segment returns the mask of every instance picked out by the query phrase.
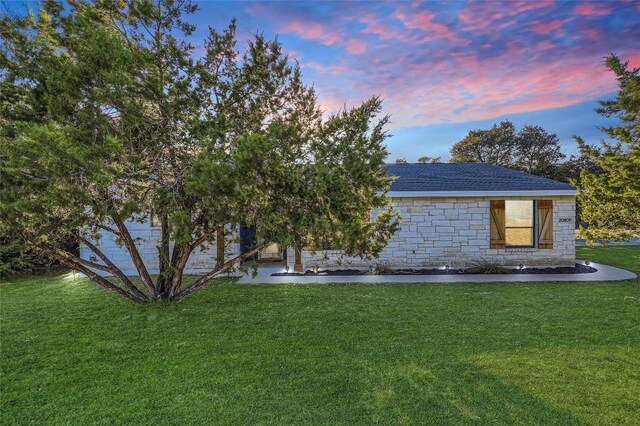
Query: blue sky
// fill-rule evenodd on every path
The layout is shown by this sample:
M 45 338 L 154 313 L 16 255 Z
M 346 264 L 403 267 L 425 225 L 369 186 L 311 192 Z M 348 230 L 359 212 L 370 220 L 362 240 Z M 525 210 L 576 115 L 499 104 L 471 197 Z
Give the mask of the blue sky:
M 539 125 L 558 134 L 567 154 L 575 152 L 574 133 L 594 142 L 601 137 L 596 125 L 607 124 L 607 120 L 593 112 L 598 100 L 613 96 L 616 86 L 614 77 L 603 67 L 602 58 L 613 51 L 640 66 L 640 2 L 625 1 L 589 2 L 536 1 L 373 2 L 201 2 L 201 9 L 195 17 L 196 23 L 221 27 L 234 16 L 238 19 L 240 39 L 249 38 L 255 31 L 278 37 L 290 55 L 299 61 L 307 81 L 318 88 L 321 103 L 326 110 L 334 111 L 345 105 L 354 105 L 373 95 L 381 95 L 385 101 L 385 112 L 392 115 L 388 144 L 391 159 L 403 157 L 412 162 L 422 155 L 447 157 L 450 146 L 473 129 L 484 128 L 507 118 L 519 127 L 525 124 Z
M 331 113 L 346 105 L 353 106 L 372 96 L 380 95 L 384 100 L 384 112 L 392 116 L 388 144 L 391 160 L 401 156 L 412 162 L 422 155 L 447 157 L 450 146 L 474 129 L 485 128 L 507 118 L 520 127 L 525 124 L 538 125 L 558 135 L 567 153 L 574 153 L 576 148 L 571 136 L 577 134 L 594 143 L 602 136 L 595 126 L 608 122 L 593 111 L 599 99 L 611 98 L 615 94 L 616 80 L 603 66 L 603 56 L 614 52 L 634 66 L 640 66 L 640 1 L 491 1 L 435 2 L 406 1 L 332 2 L 299 1 L 199 2 L 200 10 L 189 19 L 198 25 L 194 40 L 203 40 L 209 26 L 222 30 L 234 16 L 238 21 L 238 36 L 242 43 L 258 32 L 279 39 L 290 56 L 299 61 L 306 81 L 316 87 L 322 107 Z
M 566 107 L 545 109 L 514 114 L 507 114 L 484 120 L 477 120 L 460 123 L 448 123 L 397 129 L 393 133 L 388 143 L 391 152 L 390 159 L 403 158 L 412 161 L 423 155 L 448 158 L 450 146 L 463 138 L 470 130 L 481 129 L 488 129 L 494 124 L 504 120 L 510 120 L 519 128 L 527 124 L 540 125 L 549 132 L 557 134 L 561 142 L 564 152 L 568 154 L 576 153 L 578 147 L 572 136 L 577 135 L 592 143 L 599 141 L 604 136 L 597 126 L 608 125 L 616 121 L 597 115 L 593 110 L 598 106 L 597 101 L 593 100 Z

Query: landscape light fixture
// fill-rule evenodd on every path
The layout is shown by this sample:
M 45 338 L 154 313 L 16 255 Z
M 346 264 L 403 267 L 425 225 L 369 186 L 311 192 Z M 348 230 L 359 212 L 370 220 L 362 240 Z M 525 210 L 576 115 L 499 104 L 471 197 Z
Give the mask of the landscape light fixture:
M 317 265 L 315 266 L 314 266 L 313 270 L 315 274 L 317 274 L 319 269 Z
M 285 268 L 286 273 L 288 274 L 290 269 L 289 265 L 286 265 Z
M 523 264 L 519 264 L 519 268 L 520 270 L 524 269 L 524 265 Z
M 588 266 L 590 266 L 591 262 L 587 260 L 586 262 L 585 260 L 585 265 Z
M 449 270 L 450 268 L 450 266 L 449 265 L 445 265 L 445 270 Z

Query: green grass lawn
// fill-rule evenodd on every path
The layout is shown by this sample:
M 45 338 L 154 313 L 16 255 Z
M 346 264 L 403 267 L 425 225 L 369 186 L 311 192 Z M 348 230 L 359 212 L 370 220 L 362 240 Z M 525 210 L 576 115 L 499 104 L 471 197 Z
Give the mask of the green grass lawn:
M 638 424 L 640 417 L 640 280 L 612 283 L 566 283 L 410 285 L 280 285 L 246 286 L 227 283 L 213 285 L 179 304 L 137 306 L 106 292 L 86 280 L 61 276 L 18 279 L 0 284 L 1 370 L 0 423 L 111 424 L 187 424 L 192 423 L 255 424 L 441 424 L 445 423 L 546 424 Z M 613 264 L 640 272 L 640 248 L 634 247 L 579 249 L 579 257 Z

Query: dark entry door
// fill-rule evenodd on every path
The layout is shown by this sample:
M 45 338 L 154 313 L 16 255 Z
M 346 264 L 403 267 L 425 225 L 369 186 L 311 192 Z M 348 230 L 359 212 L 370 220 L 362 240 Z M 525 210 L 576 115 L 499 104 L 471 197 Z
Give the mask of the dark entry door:
M 256 230 L 255 226 L 246 226 L 242 225 L 240 228 L 240 247 L 241 255 L 249 251 L 255 247 L 256 239 Z M 246 260 L 257 259 L 257 254 Z

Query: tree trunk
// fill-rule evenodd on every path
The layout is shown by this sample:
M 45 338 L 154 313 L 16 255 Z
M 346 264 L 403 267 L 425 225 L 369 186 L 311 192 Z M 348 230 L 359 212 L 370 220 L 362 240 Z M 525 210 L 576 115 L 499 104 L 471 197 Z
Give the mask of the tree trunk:
M 123 223 L 115 221 L 126 247 L 140 274 L 141 279 L 149 294 L 146 294 L 133 284 L 131 280 L 93 243 L 79 235 L 75 235 L 76 239 L 84 244 L 103 261 L 104 265 L 84 259 L 43 244 L 39 248 L 63 265 L 81 272 L 90 279 L 103 287 L 137 303 L 147 302 L 153 300 L 179 301 L 189 296 L 213 280 L 231 269 L 237 264 L 251 257 L 268 245 L 262 244 L 243 254 L 239 255 L 228 261 L 217 265 L 215 269 L 202 276 L 193 284 L 187 288 L 181 289 L 184 271 L 192 251 L 206 240 L 209 235 L 203 235 L 189 244 L 180 244 L 175 246 L 164 275 L 164 291 L 160 292 L 158 287 L 154 285 L 128 231 Z M 108 272 L 121 281 L 124 287 L 120 287 L 107 279 L 97 274 L 94 270 L 100 270 Z M 214 232 L 220 228 L 214 228 Z
M 161 294 L 166 291 L 167 283 L 167 275 L 171 266 L 170 261 L 170 233 L 169 229 L 168 218 L 166 214 L 161 214 L 161 240 L 159 248 L 158 246 L 159 275 L 156 284 L 157 291 Z
M 148 292 L 153 298 L 157 297 L 158 293 L 156 288 L 142 259 L 133 239 L 123 222 L 117 218 L 112 218 L 120 232 L 123 242 L 129 253 L 143 284 Z

